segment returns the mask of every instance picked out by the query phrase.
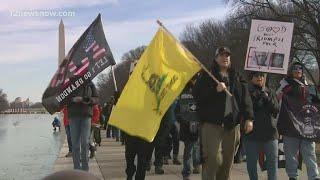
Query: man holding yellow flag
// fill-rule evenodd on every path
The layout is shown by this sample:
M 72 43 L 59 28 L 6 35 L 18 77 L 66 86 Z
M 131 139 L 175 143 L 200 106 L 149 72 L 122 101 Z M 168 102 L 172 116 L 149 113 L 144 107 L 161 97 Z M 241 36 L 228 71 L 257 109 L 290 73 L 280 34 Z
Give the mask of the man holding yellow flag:
M 228 180 L 233 162 L 234 155 L 239 145 L 240 139 L 240 118 L 244 119 L 246 133 L 252 131 L 253 125 L 252 121 L 253 117 L 252 103 L 246 82 L 242 76 L 231 67 L 231 62 L 230 58 L 231 52 L 228 47 L 221 47 L 217 49 L 211 70 L 212 74 L 216 77 L 218 81 L 213 81 L 211 77 L 209 77 L 207 73 L 202 73 L 201 77 L 197 80 L 195 87 L 193 90 L 193 94 L 198 106 L 198 113 L 201 125 L 202 169 L 202 180 Z M 232 97 L 223 92 L 227 89 L 234 95 Z

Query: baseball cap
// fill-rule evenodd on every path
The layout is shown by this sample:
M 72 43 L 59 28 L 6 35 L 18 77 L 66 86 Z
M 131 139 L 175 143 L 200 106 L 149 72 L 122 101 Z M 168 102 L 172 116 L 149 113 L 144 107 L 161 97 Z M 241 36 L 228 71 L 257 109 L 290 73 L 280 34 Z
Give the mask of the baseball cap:
M 215 55 L 216 56 L 221 55 L 219 54 L 224 54 L 225 53 L 231 55 L 231 52 L 229 48 L 227 47 L 221 46 L 223 47 L 220 47 L 216 50 Z

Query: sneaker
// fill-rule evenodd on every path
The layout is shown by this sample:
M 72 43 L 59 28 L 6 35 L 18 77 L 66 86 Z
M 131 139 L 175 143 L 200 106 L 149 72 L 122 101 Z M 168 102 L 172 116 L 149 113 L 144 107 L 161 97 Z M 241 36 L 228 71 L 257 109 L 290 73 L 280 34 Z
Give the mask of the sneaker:
M 200 174 L 200 168 L 201 167 L 197 166 L 195 168 L 194 166 L 193 173 L 194 174 Z
M 95 151 L 94 150 L 90 150 L 90 154 L 89 158 L 92 159 L 95 155 Z
M 240 164 L 242 162 L 240 158 L 234 158 L 234 164 Z
M 157 166 L 155 168 L 155 174 L 164 174 L 164 170 L 161 168 L 163 167 Z
M 65 156 L 66 157 L 71 157 L 72 156 L 72 152 L 68 152 Z

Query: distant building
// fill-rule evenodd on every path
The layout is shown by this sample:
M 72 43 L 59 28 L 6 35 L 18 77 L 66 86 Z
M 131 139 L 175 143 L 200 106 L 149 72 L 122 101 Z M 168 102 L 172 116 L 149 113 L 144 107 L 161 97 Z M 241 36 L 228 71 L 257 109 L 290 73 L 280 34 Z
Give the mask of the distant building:
M 26 109 L 28 109 L 30 105 L 30 101 L 28 97 L 27 99 L 23 101 L 21 97 L 16 97 L 14 101 L 10 103 L 10 107 L 11 111 L 16 112 L 23 112 L 28 110 Z

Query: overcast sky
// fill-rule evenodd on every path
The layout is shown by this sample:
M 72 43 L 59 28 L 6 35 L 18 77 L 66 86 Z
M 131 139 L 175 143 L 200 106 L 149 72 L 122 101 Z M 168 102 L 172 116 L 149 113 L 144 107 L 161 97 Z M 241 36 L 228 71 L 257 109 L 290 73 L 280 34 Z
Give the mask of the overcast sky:
M 47 86 L 57 68 L 58 56 L 58 26 L 61 18 L 65 23 L 66 53 L 99 13 L 101 13 L 106 38 L 116 61 L 118 62 L 123 54 L 132 49 L 142 45 L 148 45 L 157 30 L 158 26 L 156 22 L 158 18 L 178 39 L 187 25 L 200 23 L 208 19 L 213 19 L 222 20 L 228 11 L 226 6 L 222 0 L 178 0 L 174 1 L 162 0 L 64 0 L 26 0 L 22 3 L 18 0 L 5 0 L 6 2 L 1 2 L 0 12 L 0 87 L 8 96 L 8 100 L 12 101 L 17 97 L 24 99 L 29 98 L 33 102 L 41 101 L 42 94 Z M 74 14 L 74 16 L 54 16 L 54 14 L 65 13 L 69 12 Z M 46 11 L 52 14 L 48 16 L 36 16 L 42 11 Z M 30 13 L 26 16 L 24 13 Z

